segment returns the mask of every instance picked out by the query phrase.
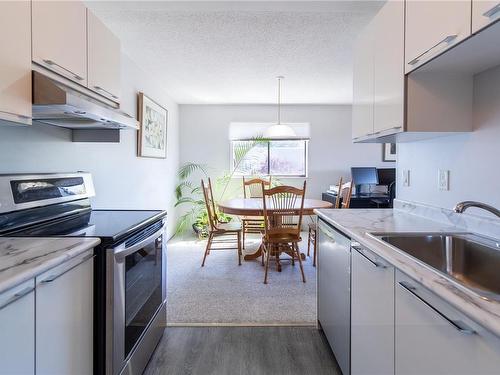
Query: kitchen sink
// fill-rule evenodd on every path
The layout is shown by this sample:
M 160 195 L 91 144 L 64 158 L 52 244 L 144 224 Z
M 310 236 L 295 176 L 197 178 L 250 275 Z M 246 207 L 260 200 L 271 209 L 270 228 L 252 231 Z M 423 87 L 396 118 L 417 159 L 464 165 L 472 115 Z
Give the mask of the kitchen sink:
M 438 271 L 446 277 L 450 278 L 465 287 L 474 291 L 483 297 L 500 301 L 500 241 L 467 233 L 374 233 L 373 236 L 383 242 L 387 243 Z

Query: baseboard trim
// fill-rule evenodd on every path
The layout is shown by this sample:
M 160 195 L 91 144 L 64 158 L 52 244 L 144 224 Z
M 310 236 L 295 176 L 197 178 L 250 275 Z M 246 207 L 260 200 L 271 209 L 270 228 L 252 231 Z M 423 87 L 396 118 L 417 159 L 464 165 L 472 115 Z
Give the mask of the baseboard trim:
M 261 323 L 257 322 L 237 323 L 181 323 L 171 322 L 166 325 L 168 327 L 317 327 L 317 324 L 313 323 L 292 323 L 294 322 L 286 323 Z

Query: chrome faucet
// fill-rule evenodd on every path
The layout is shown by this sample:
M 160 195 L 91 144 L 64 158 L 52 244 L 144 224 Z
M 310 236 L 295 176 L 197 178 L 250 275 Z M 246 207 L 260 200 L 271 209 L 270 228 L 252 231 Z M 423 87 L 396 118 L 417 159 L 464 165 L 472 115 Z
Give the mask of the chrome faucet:
M 470 207 L 474 207 L 482 209 L 487 211 L 497 216 L 498 217 L 500 217 L 500 210 L 497 209 L 492 206 L 480 202 L 472 201 L 462 201 L 464 202 L 459 202 L 454 208 L 454 212 L 458 213 L 462 213 L 467 209 Z

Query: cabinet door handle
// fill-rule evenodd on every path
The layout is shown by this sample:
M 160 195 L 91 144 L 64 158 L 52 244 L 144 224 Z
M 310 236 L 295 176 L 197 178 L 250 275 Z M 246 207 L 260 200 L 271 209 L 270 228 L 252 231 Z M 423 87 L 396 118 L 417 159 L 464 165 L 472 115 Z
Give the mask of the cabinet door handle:
M 356 245 L 351 245 L 351 247 L 357 251 L 360 255 L 374 266 L 378 268 L 387 268 L 385 265 L 373 260 L 365 255 L 363 252 L 363 250 L 360 246 Z
M 109 95 L 115 99 L 117 99 L 119 98 L 110 92 L 106 90 L 99 86 L 93 86 L 95 90 L 102 92 L 103 92 Z
M 466 334 L 475 334 L 476 332 L 470 327 L 461 321 L 451 319 L 417 294 L 416 287 L 405 281 L 398 282 L 402 288 L 414 297 L 423 303 L 429 308 L 439 315 L 442 318 L 457 330 L 461 333 Z
M 27 287 L 14 294 L 11 298 L 7 300 L 4 304 L 0 305 L 0 310 L 4 309 L 4 308 L 23 297 L 30 293 L 34 290 L 34 287 Z
M 51 275 L 41 281 L 40 283 L 43 284 L 49 283 L 54 281 L 65 274 L 78 266 L 88 260 L 94 257 L 94 254 L 90 254 L 81 259 L 81 261 L 67 269 L 60 273 Z
M 483 16 L 490 18 L 494 16 L 494 15 L 500 11 L 500 3 L 499 3 L 487 11 L 483 13 Z
M 83 82 L 84 78 L 76 74 L 59 64 L 52 60 L 48 59 L 44 59 L 43 62 L 47 64 L 47 65 L 54 66 L 67 73 L 68 73 L 76 79 Z
M 437 47 L 444 43 L 448 44 L 449 43 L 458 37 L 457 33 L 452 35 L 449 35 L 444 38 L 440 41 L 419 55 L 409 62 L 407 63 L 410 65 L 414 65 L 418 63 L 421 59 L 423 57 Z

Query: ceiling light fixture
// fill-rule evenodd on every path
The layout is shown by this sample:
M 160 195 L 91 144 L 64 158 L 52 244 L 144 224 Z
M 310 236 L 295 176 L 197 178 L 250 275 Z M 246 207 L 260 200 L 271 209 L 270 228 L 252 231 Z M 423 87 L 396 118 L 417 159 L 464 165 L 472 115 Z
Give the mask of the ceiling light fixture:
M 263 134 L 264 138 L 273 139 L 285 139 L 296 138 L 297 136 L 294 130 L 289 126 L 281 123 L 281 84 L 284 77 L 282 76 L 278 76 L 278 119 L 277 124 L 274 124 L 267 128 Z

